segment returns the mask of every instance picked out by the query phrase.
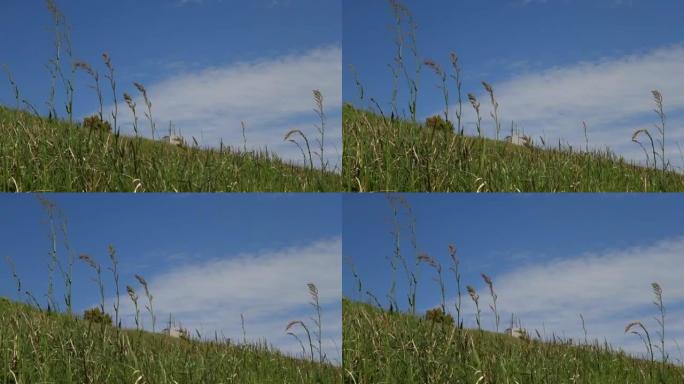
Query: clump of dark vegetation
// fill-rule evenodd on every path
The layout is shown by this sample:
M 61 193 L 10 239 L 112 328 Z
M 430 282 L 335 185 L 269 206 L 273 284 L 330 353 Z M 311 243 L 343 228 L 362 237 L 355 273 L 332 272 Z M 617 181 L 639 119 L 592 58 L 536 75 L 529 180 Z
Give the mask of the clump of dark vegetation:
M 89 322 L 106 325 L 112 325 L 112 319 L 111 315 L 107 313 L 102 311 L 101 309 L 96 307 L 96 308 L 87 309 L 83 315 L 83 319 Z
M 445 313 L 439 308 L 434 308 L 427 311 L 426 310 L 425 319 L 438 324 L 449 325 L 454 325 L 454 321 L 453 316 L 449 313 Z
M 446 133 L 454 133 L 454 127 L 452 122 L 448 120 L 444 120 L 441 116 L 436 115 L 426 119 L 425 124 L 426 127 L 434 130 Z
M 96 116 L 91 116 L 84 119 L 82 125 L 84 129 L 91 130 L 96 132 L 107 133 L 112 131 L 111 125 L 108 121 L 104 121 L 99 118 L 101 117 L 94 115 Z

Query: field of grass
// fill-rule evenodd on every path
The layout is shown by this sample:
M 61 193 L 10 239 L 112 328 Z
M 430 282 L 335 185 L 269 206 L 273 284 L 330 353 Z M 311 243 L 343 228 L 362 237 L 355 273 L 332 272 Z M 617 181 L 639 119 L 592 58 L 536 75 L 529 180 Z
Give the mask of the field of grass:
M 279 351 L 262 338 L 257 342 L 248 342 L 244 319 L 241 314 L 243 336 L 238 340 L 226 338 L 221 333 L 205 334 L 179 326 L 173 314 L 169 314 L 168 322 L 158 320 L 153 293 L 143 275 L 134 274 L 134 282 L 123 282 L 116 250 L 113 245 L 107 246 L 108 264 L 101 264 L 96 257 L 77 253 L 71 246 L 66 215 L 54 202 L 36 195 L 47 214 L 49 249 L 45 260 L 47 268 L 47 291 L 42 294 L 28 290 L 10 255 L 5 257 L 7 269 L 0 269 L 0 278 L 14 281 L 13 301 L 0 296 L 0 384 L 60 383 L 125 383 L 146 384 L 213 383 L 340 383 L 342 379 L 341 368 L 333 364 L 323 352 L 321 345 L 321 312 L 318 289 L 314 283 L 307 284 L 316 319 L 283 321 L 282 330 L 302 343 L 302 355 L 289 355 Z M 100 299 L 97 306 L 85 310 L 82 316 L 75 313 L 73 297 L 74 269 L 78 262 L 92 270 L 94 283 Z M 135 329 L 122 326 L 121 301 L 127 295 L 135 309 Z M 105 286 L 110 289 L 115 298 L 110 305 L 106 304 Z M 308 336 L 308 352 L 300 337 L 302 328 Z M 152 331 L 144 327 L 143 310 L 148 316 Z
M 666 155 L 672 145 L 663 96 L 658 90 L 650 90 L 655 105 L 654 128 L 624 132 L 644 153 L 646 167 L 641 167 L 623 159 L 608 148 L 591 149 L 586 125 L 580 115 L 576 124 L 584 126 L 585 141 L 580 148 L 561 145 L 562 137 L 554 140 L 521 135 L 513 121 L 509 132 L 502 124 L 505 120 L 496 97 L 495 87 L 483 80 L 479 90 L 463 90 L 463 71 L 461 57 L 454 51 L 443 53 L 448 59 L 448 66 L 439 65 L 439 60 L 422 56 L 419 45 L 418 24 L 431 22 L 416 19 L 409 8 L 399 0 L 387 0 L 394 22 L 391 28 L 395 54 L 387 64 L 390 81 L 386 95 L 367 95 L 362 76 L 351 63 L 350 68 L 359 96 L 343 108 L 343 173 L 345 189 L 353 191 L 452 192 L 629 192 L 684 191 L 684 175 L 673 172 L 673 163 Z M 436 86 L 443 102 L 441 113 L 427 118 L 423 125 L 417 107 L 423 105 L 425 79 Z M 466 109 L 474 112 L 466 122 Z M 478 95 L 483 91 L 485 100 L 479 100 Z M 372 106 L 372 111 L 357 109 Z M 439 107 L 431 106 L 433 113 Z
M 651 283 L 657 328 L 651 330 L 642 321 L 632 321 L 619 330 L 643 341 L 645 354 L 639 358 L 611 345 L 606 341 L 592 340 L 587 335 L 584 317 L 580 314 L 585 338 L 567 338 L 545 328 L 541 330 L 522 328 L 520 318 L 512 314 L 510 320 L 501 314 L 499 298 L 493 279 L 484 273 L 480 275 L 485 285 L 484 293 L 469 285 L 463 286 L 461 259 L 454 244 L 448 245 L 448 262 L 418 251 L 416 216 L 410 204 L 402 195 L 388 194 L 388 202 L 393 213 L 391 231 L 394 246 L 386 257 L 387 270 L 357 271 L 351 257 L 346 258 L 355 282 L 343 301 L 343 364 L 346 383 L 440 383 L 487 384 L 632 383 L 684 383 L 684 366 L 681 359 L 674 359 L 668 351 L 671 340 L 666 337 L 666 311 L 662 287 L 657 282 Z M 423 290 L 438 288 L 440 303 L 420 315 L 417 292 L 419 285 Z M 372 276 L 375 281 L 381 273 L 390 279 L 387 292 L 369 291 L 364 279 Z M 482 314 L 491 311 L 494 326 L 490 330 L 484 329 Z M 411 248 L 406 251 L 402 237 L 407 240 Z
M 343 299 L 343 357 L 346 383 L 512 383 L 528 384 L 541 383 L 616 383 L 684 383 L 684 368 L 672 365 L 636 359 L 600 343 L 576 345 L 564 340 L 547 341 L 514 338 L 505 334 L 469 329 L 459 329 L 455 326 L 436 323 L 413 315 L 386 311 L 370 305 Z
M 110 131 L 95 130 L 62 121 L 43 119 L 29 113 L 0 107 L 0 170 L 0 191 L 58 191 L 63 192 L 148 191 L 152 192 L 249 191 L 340 191 L 341 179 L 339 174 L 308 167 L 297 166 L 279 159 L 274 154 L 263 151 L 240 151 L 232 148 L 202 149 L 191 146 L 180 147 L 139 137 L 118 136 Z
M 33 307 L 0 298 L 0 383 L 144 383 L 153 384 L 160 383 L 332 383 L 341 382 L 339 368 L 326 364 L 320 364 L 288 357 L 264 345 L 236 345 L 223 340 L 202 341 L 173 338 L 165 335 L 133 330 L 121 330 L 116 327 L 89 322 L 70 315 L 40 311 Z
M 0 143 L 0 191 L 112 192 L 324 192 L 341 191 L 342 183 L 338 168 L 332 169 L 324 155 L 326 118 L 322 92 L 312 89 L 316 116 L 319 122 L 315 125 L 317 137 L 310 142 L 303 130 L 295 129 L 283 133 L 283 140 L 296 145 L 303 155 L 303 166 L 283 160 L 267 149 L 247 150 L 244 121 L 242 125 L 243 141 L 238 145 L 225 146 L 223 142 L 212 143 L 212 148 L 200 148 L 195 138 L 177 136 L 169 121 L 169 140 L 181 145 L 177 146 L 157 141 L 160 137 L 154 117 L 152 101 L 144 85 L 137 82 L 131 84 L 140 97 L 121 91 L 121 85 L 117 84 L 113 60 L 107 52 L 101 54 L 102 63 L 98 64 L 77 60 L 73 50 L 70 24 L 55 0 L 45 0 L 46 7 L 53 21 L 54 56 L 45 64 L 50 76 L 48 99 L 43 103 L 48 107 L 44 119 L 36 104 L 24 98 L 21 86 L 14 79 L 10 67 L 2 65 L 15 101 L 13 110 L 0 104 L 0 134 L 4 138 Z M 97 96 L 99 107 L 98 113 L 79 121 L 75 118 L 74 99 L 78 74 L 87 76 Z M 121 136 L 120 109 L 125 106 L 132 112 L 134 136 Z M 113 111 L 104 111 L 107 99 L 111 100 Z M 149 139 L 144 138 L 143 126 L 149 130 Z
M 352 191 L 382 191 L 499 192 L 627 192 L 684 191 L 684 176 L 674 172 L 636 166 L 607 151 L 580 152 L 566 148 L 550 148 L 530 147 L 424 127 L 411 121 L 387 118 L 372 112 L 357 109 L 346 104 L 343 110 L 343 132 L 344 138 L 343 167 L 344 189 Z

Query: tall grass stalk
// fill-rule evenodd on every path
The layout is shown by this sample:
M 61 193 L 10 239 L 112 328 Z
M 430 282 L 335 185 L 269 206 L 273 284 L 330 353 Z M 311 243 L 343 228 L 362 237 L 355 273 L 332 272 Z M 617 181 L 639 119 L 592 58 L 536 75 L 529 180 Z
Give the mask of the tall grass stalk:
M 482 135 L 481 125 L 482 119 L 480 115 L 480 104 L 475 95 L 469 92 L 468 97 L 469 101 L 474 110 L 476 114 L 476 128 L 478 136 L 479 137 L 483 136 Z
M 51 111 L 50 115 L 55 119 L 58 117 L 55 105 L 56 81 L 58 77 L 61 81 L 66 95 L 65 106 L 69 122 L 73 122 L 73 115 L 74 79 L 76 68 L 74 64 L 70 29 L 65 16 L 58 7 L 54 0 L 45 0 L 48 10 L 52 16 L 53 20 L 54 39 L 53 43 L 55 51 L 54 56 L 50 61 L 49 66 L 52 81 L 50 95 L 48 102 Z M 62 55 L 63 49 L 66 54 L 69 61 L 69 76 L 65 75 L 63 70 Z
M 11 257 L 7 256 L 6 255 L 5 260 L 7 264 L 10 269 L 11 273 L 16 285 L 17 289 L 17 298 L 19 299 L 21 295 L 21 280 L 16 270 L 16 267 Z
M 486 91 L 490 97 L 490 101 L 493 109 L 490 115 L 494 121 L 495 127 L 495 136 L 496 140 L 499 140 L 500 133 L 501 127 L 499 119 L 498 108 L 499 110 L 499 105 L 495 97 L 493 87 L 488 83 L 483 81 L 482 84 Z
M 241 313 L 240 315 L 241 321 L 241 327 L 243 335 L 243 343 L 246 344 L 247 344 L 246 330 L 245 325 L 245 321 L 244 314 Z
M 654 101 L 656 105 L 655 112 L 659 119 L 659 123 L 655 124 L 656 129 L 660 135 L 660 139 L 658 141 L 660 146 L 661 164 L 662 171 L 666 172 L 668 166 L 666 158 L 665 147 L 665 132 L 666 116 L 664 112 L 663 103 L 663 98 L 661 93 L 657 90 L 653 90 L 652 93 Z
M 68 220 L 59 207 L 54 203 L 55 208 L 60 219 L 60 231 L 62 235 L 63 244 L 66 254 L 66 261 L 67 265 L 65 269 L 61 267 L 61 263 L 57 263 L 62 273 L 65 288 L 64 297 L 65 304 L 67 308 L 67 314 L 72 315 L 73 313 L 73 299 L 72 295 L 73 285 L 73 269 L 76 259 L 75 253 L 70 244 L 68 232 Z
M 325 137 L 325 130 L 327 119 L 326 115 L 324 111 L 323 102 L 323 97 L 322 93 L 318 90 L 314 90 L 313 93 L 315 107 L 314 111 L 319 119 L 320 124 L 314 124 L 317 130 L 320 138 L 316 139 L 319 145 L 319 156 L 320 160 L 321 170 L 325 171 L 327 167 L 327 162 L 324 157 Z
M 119 134 L 119 129 L 117 120 L 118 118 L 118 105 L 117 88 L 115 78 L 115 71 L 109 54 L 105 52 L 102 56 L 103 61 L 108 71 L 106 75 L 105 73 L 105 78 L 109 80 L 110 86 L 112 91 L 113 101 L 113 110 L 111 113 L 113 120 L 113 127 L 115 133 Z
M 133 125 L 134 132 L 136 137 L 137 137 L 139 133 L 138 128 L 138 118 L 136 112 L 136 104 L 132 98 L 128 93 L 124 93 L 124 99 L 129 108 L 132 112 L 134 118 Z
M 113 278 L 115 285 L 115 292 L 116 296 L 113 303 L 113 306 L 115 314 L 115 326 L 121 328 L 121 325 L 119 317 L 120 299 L 120 292 L 118 266 L 118 259 L 116 255 L 116 251 L 113 245 L 108 245 L 108 252 L 111 264 L 108 268 L 112 273 Z
M 450 59 L 454 73 L 451 77 L 455 82 L 458 98 L 458 106 L 456 110 L 457 126 L 458 133 L 463 136 L 464 132 L 464 129 L 462 121 L 462 80 L 461 75 L 462 69 L 460 64 L 458 55 L 454 51 L 450 55 Z
M 639 129 L 635 130 L 632 136 L 632 141 L 638 144 L 644 150 L 646 157 L 646 166 L 648 167 L 649 163 L 650 163 L 649 159 L 649 155 L 646 149 L 642 143 L 638 139 L 641 134 L 646 135 L 650 142 L 651 146 L 651 152 L 653 156 L 653 169 L 657 169 L 657 159 L 655 146 L 653 138 L 650 133 L 647 129 Z
M 48 312 L 52 309 L 59 310 L 54 295 L 54 274 L 59 265 L 59 261 L 57 251 L 57 235 L 55 225 L 55 205 L 49 200 L 40 195 L 35 195 L 47 213 L 49 232 L 48 236 L 50 243 L 50 249 L 48 253 L 49 258 L 48 261 L 48 284 L 46 297 L 48 302 L 47 306 Z
M 315 315 L 312 319 L 316 328 L 315 335 L 316 339 L 319 358 L 318 362 L 322 363 L 326 360 L 322 348 L 322 327 L 321 308 L 319 300 L 319 293 L 317 288 L 314 283 L 308 283 L 307 285 L 311 299 L 310 303 L 315 311 Z
M 285 138 L 284 136 L 284 141 L 288 141 L 294 143 L 299 147 L 303 154 L 303 150 L 299 143 L 293 138 L 295 135 L 299 135 L 303 139 L 305 143 L 308 155 L 309 165 L 313 171 L 313 162 L 312 157 L 311 150 L 308 139 L 302 131 L 298 129 L 292 129 L 286 133 Z M 307 158 L 305 154 L 304 158 L 305 164 Z
M 423 262 L 435 270 L 437 275 L 433 280 L 438 284 L 440 291 L 440 299 L 441 297 L 440 307 L 443 314 L 446 314 L 446 298 L 445 287 L 444 282 L 442 276 L 442 269 L 441 265 L 437 260 L 430 256 L 426 254 L 422 254 L 418 256 L 419 261 Z
M 402 207 L 410 218 L 409 231 L 410 229 L 410 241 L 414 251 L 416 260 L 415 264 L 416 268 L 420 262 L 417 248 L 415 230 L 415 218 L 407 201 L 400 195 L 387 194 L 386 197 L 393 211 L 394 239 L 394 259 L 401 264 L 406 276 L 408 286 L 407 299 L 409 306 L 410 313 L 416 315 L 416 305 L 418 277 L 417 271 L 414 271 L 409 265 L 406 258 L 401 251 L 401 245 L 399 236 L 401 228 L 401 224 L 399 220 L 399 214 Z
M 667 362 L 668 358 L 667 353 L 665 349 L 665 308 L 663 304 L 662 293 L 662 289 L 660 285 L 656 282 L 651 284 L 655 299 L 653 303 L 657 308 L 660 316 L 655 318 L 655 319 L 659 326 L 658 336 L 660 340 L 660 344 L 658 348 L 660 351 L 663 364 Z
M 461 280 L 461 276 L 459 267 L 460 265 L 460 260 L 457 255 L 457 249 L 455 245 L 451 244 L 448 247 L 449 254 L 452 264 L 450 268 L 454 275 L 456 281 L 457 289 L 457 294 L 455 304 L 456 314 L 457 316 L 456 323 L 459 328 L 463 328 L 461 306 L 462 301 Z
M 85 61 L 78 61 L 74 64 L 76 69 L 79 69 L 85 72 L 92 77 L 94 81 L 94 85 L 90 87 L 95 90 L 98 98 L 99 108 L 98 114 L 100 121 L 104 121 L 103 110 L 103 97 L 100 86 L 100 80 L 99 73 L 94 69 Z
M 401 253 L 401 245 L 400 241 L 401 237 L 401 225 L 398 218 L 398 211 L 399 207 L 393 202 L 391 194 L 387 196 L 392 212 L 392 228 L 390 232 L 393 240 L 393 250 L 392 255 L 388 258 L 391 271 L 391 281 L 388 296 L 390 306 L 390 310 L 398 309 L 398 304 L 396 296 L 397 274 L 398 264 L 400 263 L 405 266 L 406 264 Z M 413 308 L 410 294 L 408 298 L 409 307 Z M 409 287 L 411 287 L 411 280 L 409 279 Z
M 397 0 L 388 0 L 392 9 L 395 21 L 394 29 L 396 50 L 395 59 L 395 64 L 399 71 L 403 73 L 409 90 L 409 112 L 413 122 L 417 122 L 417 102 L 419 86 L 419 80 L 422 69 L 423 63 L 418 52 L 416 33 L 417 27 L 409 9 Z M 411 75 L 405 61 L 404 48 L 408 48 L 413 56 L 415 67 Z
M 151 295 L 147 281 L 141 275 L 135 274 L 135 277 L 144 289 L 148 304 L 144 305 L 150 315 L 152 324 L 152 332 L 156 332 L 156 319 L 155 314 L 153 308 L 153 296 Z
M 138 304 L 138 300 L 139 298 L 134 289 L 134 288 L 129 285 L 126 286 L 126 287 L 128 295 L 133 303 L 134 304 L 135 312 L 135 318 L 136 330 L 140 330 L 141 329 L 140 318 L 140 312 Z
M 8 78 L 8 80 L 12 89 L 13 93 L 16 103 L 16 109 L 19 109 L 21 104 L 20 101 L 21 97 L 19 88 L 13 77 L 8 65 L 4 64 L 3 65 L 2 67 Z
M 154 141 L 155 137 L 155 125 L 152 114 L 152 103 L 149 97 L 146 89 L 143 84 L 135 82 L 134 85 L 143 97 L 143 99 L 147 109 L 145 115 L 148 119 L 151 132 L 151 136 Z
M 493 282 L 491 278 L 487 274 L 482 273 L 481 275 L 489 290 L 492 300 L 492 304 L 489 306 L 492 311 L 495 319 L 495 326 L 496 332 L 499 332 L 500 317 L 497 308 L 497 300 L 498 296 L 495 292 Z
M 445 121 L 449 121 L 449 93 L 447 83 L 447 76 L 439 64 L 432 60 L 425 60 L 424 65 L 433 71 L 440 81 L 437 87 L 442 93 L 443 98 L 445 107 L 444 110 L 444 117 Z
M 653 344 L 652 344 L 649 332 L 646 328 L 640 321 L 635 321 L 628 324 L 625 328 L 624 333 L 630 333 L 636 335 L 641 339 L 645 346 L 651 362 L 654 362 Z M 639 328 L 643 333 L 639 332 Z
M 285 330 L 287 334 L 291 334 L 295 336 L 296 337 L 291 331 L 297 325 L 303 328 L 307 336 L 309 343 L 310 357 L 311 361 L 314 361 L 314 347 L 309 329 L 308 328 L 304 322 L 299 320 L 294 320 L 287 324 Z
M 475 288 L 467 284 L 466 288 L 469 295 L 471 299 L 474 303 L 476 308 L 476 321 L 478 329 L 478 330 L 482 330 L 481 326 L 480 317 L 481 311 L 480 313 L 479 300 L 479 296 Z
M 105 314 L 105 309 L 104 305 L 105 299 L 104 285 L 102 280 L 101 267 L 99 263 L 91 256 L 86 254 L 83 254 L 78 258 L 90 267 L 96 272 L 96 278 L 92 279 L 97 283 L 99 289 L 100 297 L 100 311 Z

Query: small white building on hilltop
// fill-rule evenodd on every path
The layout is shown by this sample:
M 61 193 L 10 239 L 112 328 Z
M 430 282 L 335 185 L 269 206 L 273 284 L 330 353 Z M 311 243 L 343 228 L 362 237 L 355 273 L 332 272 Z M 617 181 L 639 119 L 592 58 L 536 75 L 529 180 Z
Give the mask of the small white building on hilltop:
M 515 145 L 519 145 L 529 147 L 531 147 L 533 144 L 532 138 L 528 136 L 524 135 L 521 135 L 515 134 L 511 136 L 507 136 L 505 139 L 506 142 L 511 143 Z
M 183 146 L 185 145 L 185 141 L 183 137 L 182 136 L 174 135 L 166 135 L 168 136 L 163 136 L 160 140 L 160 141 L 171 144 L 171 145 L 180 146 L 178 147 Z
M 161 332 L 171 337 L 178 338 L 189 339 L 189 334 L 188 330 L 180 327 L 172 327 L 170 328 L 166 328 Z
M 528 337 L 527 331 L 525 329 L 517 327 L 513 327 L 505 330 L 505 334 L 506 334 L 515 338 L 522 339 L 527 339 Z

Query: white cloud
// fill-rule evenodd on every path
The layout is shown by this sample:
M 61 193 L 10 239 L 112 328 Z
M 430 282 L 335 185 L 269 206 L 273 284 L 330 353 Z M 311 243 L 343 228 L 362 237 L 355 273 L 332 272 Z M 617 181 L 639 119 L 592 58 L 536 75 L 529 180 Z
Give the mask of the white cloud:
M 240 314 L 244 315 L 247 338 L 252 341 L 265 340 L 284 351 L 292 353 L 302 353 L 294 338 L 287 336 L 284 330 L 289 321 L 299 319 L 304 320 L 313 328 L 310 318 L 313 314 L 309 304 L 310 298 L 306 283 L 313 282 L 317 285 L 323 312 L 323 330 L 324 352 L 331 358 L 340 361 L 341 331 L 341 240 L 337 239 L 319 241 L 308 245 L 265 251 L 253 254 L 243 254 L 225 258 L 173 266 L 164 272 L 147 278 L 152 296 L 159 329 L 168 321 L 169 313 L 185 327 L 193 331 L 197 329 L 202 335 L 213 338 L 215 332 L 235 340 L 243 340 Z M 127 326 L 134 326 L 134 307 L 127 296 L 121 295 L 121 312 Z M 151 329 L 150 318 L 146 314 L 144 320 L 146 329 Z
M 607 340 L 614 345 L 636 354 L 643 354 L 644 348 L 637 336 L 624 334 L 624 328 L 630 321 L 639 320 L 645 323 L 653 335 L 658 327 L 653 318 L 657 313 L 651 288 L 652 281 L 662 285 L 666 311 L 666 342 L 669 346 L 668 350 L 674 359 L 680 357 L 673 341 L 684 341 L 684 290 L 684 265 L 681 261 L 684 254 L 684 238 L 674 238 L 646 246 L 581 255 L 576 257 L 553 260 L 534 265 L 524 266 L 512 271 L 493 276 L 503 327 L 507 328 L 512 312 L 521 319 L 524 327 L 530 330 L 537 329 L 541 333 L 543 328 L 550 337 L 551 332 L 578 340 L 584 338 L 579 313 L 584 316 L 590 339 Z M 493 317 L 487 308 L 490 298 L 485 287 L 479 287 L 484 317 L 483 321 L 487 328 L 493 328 Z M 468 312 L 467 322 L 471 327 L 474 323 L 472 303 L 469 298 L 463 298 L 464 307 Z
M 576 148 L 583 148 L 585 140 L 581 125 L 583 120 L 588 124 L 590 145 L 595 148 L 602 148 L 606 146 L 629 159 L 643 162 L 644 156 L 640 148 L 631 141 L 631 135 L 637 128 L 648 128 L 657 136 L 653 125 L 657 118 L 653 111 L 654 106 L 651 91 L 657 89 L 663 94 L 666 112 L 669 116 L 667 135 L 668 157 L 679 167 L 680 154 L 675 143 L 684 141 L 684 73 L 681 69 L 684 64 L 684 46 L 676 45 L 618 58 L 608 58 L 594 62 L 588 62 L 548 69 L 541 72 L 518 75 L 504 81 L 493 83 L 495 94 L 499 102 L 504 134 L 509 131 L 512 120 L 533 137 L 546 136 L 546 142 L 567 141 Z M 480 93 L 485 128 L 489 135 L 493 135 L 493 126 L 489 117 L 490 107 L 487 96 Z M 472 134 L 473 113 L 469 105 L 465 107 L 467 128 Z
M 152 112 L 160 135 L 167 131 L 169 120 L 188 138 L 195 136 L 201 145 L 218 146 L 221 137 L 225 145 L 241 147 L 243 143 L 241 121 L 245 121 L 247 143 L 249 148 L 262 148 L 267 147 L 287 159 L 301 161 L 300 152 L 294 145 L 283 141 L 284 134 L 291 128 L 299 128 L 308 134 L 312 143 L 317 134 L 314 125 L 318 122 L 313 110 L 314 106 L 312 91 L 317 88 L 323 93 L 326 112 L 329 116 L 326 134 L 326 156 L 332 165 L 339 165 L 341 149 L 341 49 L 337 47 L 323 47 L 296 55 L 291 55 L 251 62 L 244 62 L 183 73 L 153 84 L 145 84 L 152 103 Z M 119 107 L 121 123 L 128 134 L 132 133 L 132 114 L 123 102 Z M 150 132 L 143 115 L 144 103 L 139 96 L 136 100 L 142 133 L 149 137 Z

